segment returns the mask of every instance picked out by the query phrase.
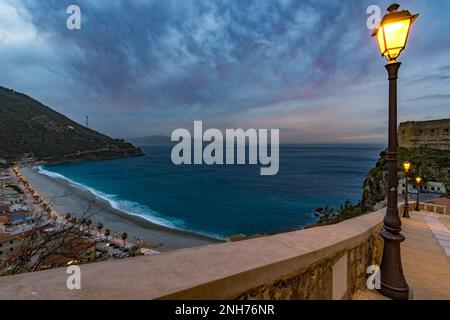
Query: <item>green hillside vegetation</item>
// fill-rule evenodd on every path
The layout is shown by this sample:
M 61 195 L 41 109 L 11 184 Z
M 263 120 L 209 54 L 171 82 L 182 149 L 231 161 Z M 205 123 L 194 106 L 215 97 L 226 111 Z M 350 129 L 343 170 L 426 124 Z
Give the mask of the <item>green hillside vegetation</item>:
M 116 157 L 142 155 L 141 150 L 120 139 L 114 139 L 90 129 L 84 127 L 26 95 L 0 86 L 0 157 L 12 161 L 22 158 L 26 154 L 32 154 L 40 160 L 55 161 L 65 161 L 112 158 Z
M 413 177 L 418 176 L 422 177 L 424 182 L 431 181 L 435 181 L 444 183 L 450 187 L 450 151 L 433 149 L 423 147 L 414 149 L 399 148 L 398 152 L 398 168 L 399 172 L 403 171 L 402 165 L 405 160 L 411 161 L 412 166 L 410 175 Z M 387 165 L 388 163 L 385 150 L 383 151 L 375 167 L 369 171 L 364 184 L 364 191 L 362 201 L 363 206 L 369 208 L 378 202 L 384 200 L 387 195 Z

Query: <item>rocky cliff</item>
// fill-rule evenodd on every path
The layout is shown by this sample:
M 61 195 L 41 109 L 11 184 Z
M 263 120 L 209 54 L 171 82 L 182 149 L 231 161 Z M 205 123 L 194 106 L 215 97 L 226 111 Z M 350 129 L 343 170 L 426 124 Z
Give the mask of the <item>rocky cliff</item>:
M 450 150 L 440 150 L 423 147 L 417 148 L 406 148 L 400 147 L 398 163 L 399 177 L 403 177 L 402 170 L 402 165 L 405 160 L 411 161 L 412 165 L 411 176 L 419 176 L 423 177 L 424 181 L 436 181 L 446 183 L 449 187 L 450 183 Z M 383 151 L 375 167 L 370 170 L 364 182 L 364 188 L 363 192 L 362 205 L 368 209 L 372 208 L 377 203 L 384 200 L 387 195 L 387 164 L 386 151 Z

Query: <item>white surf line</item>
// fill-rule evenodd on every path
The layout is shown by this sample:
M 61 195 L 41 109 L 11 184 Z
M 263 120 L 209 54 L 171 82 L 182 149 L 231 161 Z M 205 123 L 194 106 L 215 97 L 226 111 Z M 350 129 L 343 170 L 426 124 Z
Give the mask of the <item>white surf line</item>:
M 450 230 L 443 224 L 439 221 L 439 216 L 434 214 L 430 214 L 426 216 L 425 215 L 424 219 L 432 232 L 434 236 L 438 241 L 440 245 L 444 250 L 448 258 L 450 259 Z

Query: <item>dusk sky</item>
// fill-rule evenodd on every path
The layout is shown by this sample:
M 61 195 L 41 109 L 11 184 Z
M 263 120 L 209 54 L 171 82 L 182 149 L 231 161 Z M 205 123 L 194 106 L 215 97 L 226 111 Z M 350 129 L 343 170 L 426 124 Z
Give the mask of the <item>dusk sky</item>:
M 28 94 L 82 124 L 88 114 L 92 128 L 116 137 L 132 137 L 161 134 L 168 135 L 176 128 L 192 129 L 194 120 L 203 120 L 205 128 L 280 128 L 282 142 L 385 142 L 387 133 L 387 74 L 375 40 L 366 25 L 368 5 L 380 5 L 383 14 L 392 1 L 330 0 L 259 0 L 253 1 L 189 0 L 0 0 L 0 85 Z M 412 28 L 407 49 L 398 59 L 403 63 L 399 77 L 399 121 L 450 118 L 450 0 L 413 0 L 399 2 L 402 8 L 421 15 Z M 81 30 L 67 30 L 66 25 L 66 9 L 71 3 L 81 7 Z

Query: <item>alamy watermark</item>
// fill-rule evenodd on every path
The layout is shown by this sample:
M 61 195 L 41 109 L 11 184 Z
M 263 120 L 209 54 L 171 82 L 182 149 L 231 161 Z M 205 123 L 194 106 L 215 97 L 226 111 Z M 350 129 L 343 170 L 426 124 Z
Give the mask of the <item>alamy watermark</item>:
M 371 5 L 367 7 L 366 13 L 370 15 L 366 21 L 367 28 L 371 30 L 375 29 L 381 20 L 381 10 L 380 6 L 376 5 Z
M 66 273 L 71 275 L 67 278 L 66 282 L 66 286 L 68 290 L 81 290 L 81 270 L 79 266 L 75 265 L 70 265 L 72 266 L 67 267 Z
M 381 280 L 380 267 L 377 265 L 371 265 L 367 268 L 366 273 L 370 275 L 369 276 L 366 282 L 366 285 L 369 290 L 380 289 L 381 289 Z
M 71 5 L 67 7 L 66 12 L 69 15 L 66 21 L 66 25 L 67 29 L 72 30 L 80 30 L 81 28 L 81 10 L 79 6 L 77 5 Z
M 226 129 L 224 135 L 221 130 L 212 128 L 203 132 L 203 126 L 202 121 L 194 121 L 194 132 L 192 136 L 189 130 L 180 128 L 173 131 L 170 140 L 178 142 L 173 148 L 171 154 L 171 160 L 176 165 L 199 165 L 203 164 L 210 165 L 216 164 L 218 165 L 251 164 L 255 165 L 259 163 L 261 165 L 260 172 L 261 175 L 276 175 L 279 170 L 279 129 L 238 129 Z M 269 130 L 270 132 L 270 145 L 269 142 Z M 192 155 L 192 143 L 193 145 L 193 158 Z M 208 143 L 205 147 L 203 143 Z M 225 146 L 225 155 L 224 152 L 224 144 Z

